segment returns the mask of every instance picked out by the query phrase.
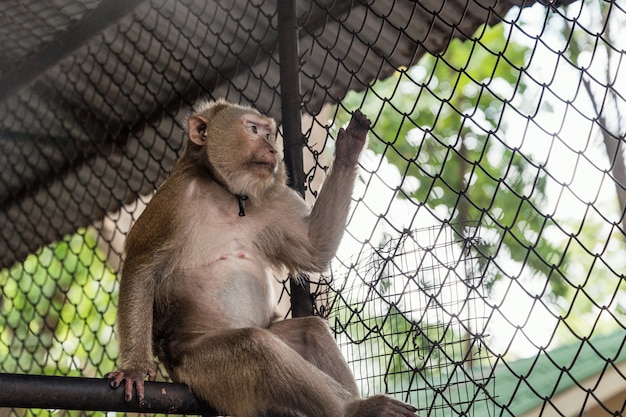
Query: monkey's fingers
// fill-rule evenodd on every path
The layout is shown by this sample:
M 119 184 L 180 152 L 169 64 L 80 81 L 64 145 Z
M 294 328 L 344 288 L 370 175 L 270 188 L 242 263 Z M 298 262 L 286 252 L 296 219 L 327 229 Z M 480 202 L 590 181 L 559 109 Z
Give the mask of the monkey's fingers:
M 121 386 L 124 380 L 124 391 L 125 401 L 130 402 L 133 397 L 133 386 L 136 390 L 138 399 L 141 403 L 144 398 L 145 392 L 143 376 L 139 377 L 134 377 L 124 371 L 114 371 L 106 374 L 105 377 L 110 380 L 110 386 L 115 389 Z M 149 381 L 154 381 L 156 377 L 156 373 L 151 368 L 148 372 Z
M 358 127 L 358 128 L 351 127 L 354 123 L 351 122 L 347 129 L 340 128 L 337 137 L 335 151 L 336 160 L 342 163 L 346 166 L 354 166 L 358 161 L 359 156 L 366 142 L 367 128 Z
M 110 386 L 113 388 L 118 388 L 123 380 L 125 379 L 125 375 L 123 371 L 113 371 L 115 372 L 110 372 L 104 375 L 105 378 L 110 380 Z
M 156 379 L 156 373 L 154 369 L 150 368 L 147 372 L 148 378 L 149 381 L 154 382 Z
M 364 137 L 371 124 L 371 122 L 361 111 L 357 109 L 353 114 L 347 129 L 352 135 L 360 136 Z
M 134 380 L 130 378 L 127 378 L 125 384 L 125 402 L 131 402 L 133 395 L 133 386 L 134 384 L 137 394 L 137 398 L 140 403 L 142 403 L 144 399 L 145 394 L 145 390 L 144 383 L 143 379 L 138 379 Z

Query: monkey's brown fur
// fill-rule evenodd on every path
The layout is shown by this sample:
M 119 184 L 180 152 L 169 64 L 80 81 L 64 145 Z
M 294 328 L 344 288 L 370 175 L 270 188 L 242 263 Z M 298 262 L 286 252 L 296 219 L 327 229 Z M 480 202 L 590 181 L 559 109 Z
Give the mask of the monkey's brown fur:
M 118 310 L 121 369 L 107 375 L 115 388 L 124 382 L 126 400 L 131 401 L 134 385 L 140 402 L 144 395 L 144 378 L 155 380 L 154 353 L 164 363 L 172 379 L 189 385 L 195 394 L 223 413 L 239 416 L 262 416 L 268 411 L 290 411 L 313 417 L 414 416 L 414 407 L 382 395 L 361 399 L 351 373 L 323 320 L 315 317 L 276 321 L 272 279 L 286 268 L 292 271 L 320 272 L 326 269 L 340 242 L 348 213 L 358 157 L 366 139 L 369 120 L 357 110 L 346 130 L 341 129 L 337 138 L 334 163 L 312 211 L 297 194 L 286 186 L 286 176 L 275 145 L 276 123 L 251 108 L 220 102 L 201 102 L 187 119 L 188 145 L 169 178 L 157 192 L 127 236 Z

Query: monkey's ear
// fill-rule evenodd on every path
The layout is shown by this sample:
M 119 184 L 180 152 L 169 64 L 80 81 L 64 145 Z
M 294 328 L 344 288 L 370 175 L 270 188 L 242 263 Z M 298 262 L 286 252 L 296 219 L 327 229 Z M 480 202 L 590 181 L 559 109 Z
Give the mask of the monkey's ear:
M 188 133 L 190 140 L 194 143 L 198 145 L 203 146 L 206 140 L 207 120 L 200 116 L 190 116 L 187 122 Z

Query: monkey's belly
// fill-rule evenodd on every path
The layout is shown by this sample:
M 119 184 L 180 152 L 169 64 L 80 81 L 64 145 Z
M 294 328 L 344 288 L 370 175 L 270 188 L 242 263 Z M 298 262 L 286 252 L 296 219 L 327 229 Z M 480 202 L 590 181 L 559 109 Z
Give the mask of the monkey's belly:
M 208 331 L 226 328 L 259 327 L 267 327 L 270 323 L 275 310 L 275 304 L 270 271 L 247 252 L 239 251 L 220 254 L 218 259 L 206 266 L 185 271 L 186 280 L 192 280 L 187 287 L 194 289 L 188 294 L 190 307 L 189 314 L 200 317 L 206 317 L 206 327 Z
M 165 282 L 163 287 L 157 287 L 153 340 L 156 354 L 170 369 L 176 367 L 182 353 L 206 342 L 211 336 L 228 329 L 255 327 L 268 327 L 274 317 L 275 305 L 271 271 L 261 259 L 254 256 L 253 252 L 231 242 L 231 245 L 222 246 L 226 251 L 211 250 L 203 252 L 212 254 L 205 265 L 188 265 L 173 272 L 173 277 Z M 202 250 L 197 246 L 191 250 Z

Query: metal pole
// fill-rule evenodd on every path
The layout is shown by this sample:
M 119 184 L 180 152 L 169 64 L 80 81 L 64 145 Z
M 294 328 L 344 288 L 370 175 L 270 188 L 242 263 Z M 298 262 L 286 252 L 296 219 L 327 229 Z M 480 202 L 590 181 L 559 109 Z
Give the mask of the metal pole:
M 277 4 L 278 12 L 278 25 L 282 121 L 285 163 L 290 181 L 289 185 L 297 191 L 304 197 L 305 187 L 305 179 L 303 167 L 303 154 L 304 138 L 302 134 L 301 121 L 300 65 L 298 46 L 298 27 L 295 0 L 279 0 Z M 298 284 L 294 276 L 290 278 L 292 317 L 310 316 L 314 310 L 310 294 L 310 285 L 305 279 L 303 284 Z
M 124 400 L 123 388 L 112 389 L 107 379 L 33 375 L 11 374 L 0 374 L 0 407 L 101 411 L 182 414 L 202 414 L 206 416 L 217 416 L 217 412 L 209 406 L 196 398 L 186 385 L 160 382 L 145 382 L 145 401 L 140 404 L 136 399 L 130 402 Z
M 303 196 L 305 189 L 304 185 L 303 156 L 302 152 L 304 140 L 301 130 L 301 102 L 299 72 L 300 68 L 298 49 L 298 32 L 295 5 L 295 0 L 278 0 L 278 27 L 280 71 L 281 105 L 285 163 L 289 174 L 290 186 L 296 190 Z

